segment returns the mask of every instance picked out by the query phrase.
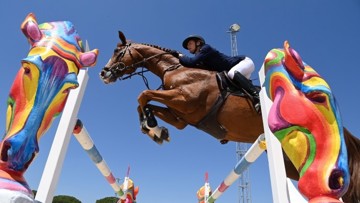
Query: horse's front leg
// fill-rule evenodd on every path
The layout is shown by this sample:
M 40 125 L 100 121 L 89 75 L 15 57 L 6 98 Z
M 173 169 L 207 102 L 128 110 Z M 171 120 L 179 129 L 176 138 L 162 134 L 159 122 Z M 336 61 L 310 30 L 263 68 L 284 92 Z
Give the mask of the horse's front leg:
M 143 108 L 151 101 L 155 101 L 163 104 L 169 107 L 170 108 L 175 109 L 180 112 L 185 113 L 194 111 L 194 109 L 198 108 L 194 105 L 189 105 L 187 104 L 191 103 L 194 98 L 190 96 L 185 97 L 184 95 L 189 95 L 188 91 L 185 89 L 173 89 L 169 90 L 146 90 L 141 93 L 138 97 L 138 101 L 141 108 Z
M 138 110 L 140 118 L 141 130 L 145 133 L 152 139 L 159 144 L 162 144 L 163 140 L 168 141 L 170 140 L 168 133 L 168 130 L 164 127 L 159 127 L 155 118 L 155 115 L 172 125 L 179 129 L 183 129 L 187 124 L 178 118 L 170 112 L 168 108 L 165 108 L 148 104 L 149 101 L 153 100 L 165 104 L 163 105 L 171 106 L 171 102 L 182 100 L 182 96 L 178 94 L 178 90 L 156 90 L 158 91 L 150 90 L 145 90 L 139 95 L 138 99 L 139 105 Z
M 170 141 L 170 138 L 168 133 L 168 129 L 164 127 L 159 127 L 158 125 L 152 109 L 148 105 L 143 108 L 142 109 L 139 105 L 138 107 L 138 111 L 140 120 L 140 126 L 141 130 L 143 133 L 148 135 L 152 140 L 159 144 L 162 144 L 164 140 L 168 142 Z
M 146 107 L 150 108 L 152 111 L 155 117 L 157 117 L 166 122 L 180 130 L 185 128 L 188 124 L 189 123 L 187 123 L 176 115 L 168 108 L 150 104 L 147 104 Z

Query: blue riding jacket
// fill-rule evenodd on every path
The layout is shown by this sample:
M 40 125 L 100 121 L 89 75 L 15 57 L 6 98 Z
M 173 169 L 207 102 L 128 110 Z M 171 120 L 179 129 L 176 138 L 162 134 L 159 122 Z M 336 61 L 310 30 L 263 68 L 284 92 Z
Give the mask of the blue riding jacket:
M 190 57 L 183 55 L 183 56 L 179 58 L 179 62 L 184 66 L 204 69 L 212 71 L 222 72 L 223 71 L 229 71 L 230 69 L 241 61 L 245 59 L 246 56 L 242 55 L 231 57 L 224 54 L 207 44 L 205 44 L 200 48 L 200 52 L 196 53 L 194 57 Z

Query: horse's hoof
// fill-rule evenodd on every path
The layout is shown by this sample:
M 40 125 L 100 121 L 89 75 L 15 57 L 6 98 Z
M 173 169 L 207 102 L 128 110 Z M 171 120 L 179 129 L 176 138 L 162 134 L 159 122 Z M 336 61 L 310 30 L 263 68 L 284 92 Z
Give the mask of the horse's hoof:
M 154 132 L 154 131 L 149 130 L 147 133 L 145 133 L 149 138 L 155 142 L 160 145 L 163 143 L 163 140 L 157 136 Z
M 161 127 L 161 133 L 160 137 L 161 139 L 166 141 L 169 142 L 170 141 L 170 137 L 168 131 L 168 129 L 164 127 Z
M 154 137 L 153 135 L 153 141 L 160 145 L 162 145 L 163 141 L 164 140 L 160 138 L 155 135 Z
M 140 128 L 143 134 L 148 134 L 150 130 L 150 128 L 149 130 L 146 126 L 146 122 L 145 124 L 146 120 L 142 120 L 144 121 L 141 121 L 140 126 Z

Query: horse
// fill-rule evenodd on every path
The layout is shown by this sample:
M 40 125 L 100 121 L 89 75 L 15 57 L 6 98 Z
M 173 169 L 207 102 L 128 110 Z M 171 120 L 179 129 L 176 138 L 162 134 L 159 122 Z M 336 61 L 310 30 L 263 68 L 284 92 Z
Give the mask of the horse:
M 39 25 L 34 14 L 30 12 L 21 25 L 21 30 L 26 37 L 31 47 L 26 58 L 22 59 L 21 63 L 21 67 L 16 76 L 10 91 L 7 103 L 6 128 L 5 134 L 0 144 L 0 202 L 34 202 L 32 193 L 23 175 L 26 171 L 39 151 L 38 141 L 44 135 L 51 125 L 53 120 L 61 113 L 63 109 L 70 91 L 78 86 L 77 76 L 81 68 L 95 65 L 98 53 L 97 49 L 90 51 L 85 51 L 82 41 L 73 24 L 68 21 L 46 22 Z
M 140 119 L 141 130 L 157 143 L 162 143 L 163 140 L 169 141 L 167 129 L 163 127 L 159 128 L 155 119 L 157 117 L 170 124 L 180 130 L 185 128 L 188 124 L 194 126 L 219 140 L 252 143 L 256 140 L 258 136 L 264 132 L 262 118 L 255 110 L 249 97 L 240 94 L 229 92 L 225 86 L 222 78 L 217 73 L 205 70 L 182 66 L 177 58 L 171 54 L 172 50 L 155 45 L 140 43 L 128 42 L 124 34 L 120 30 L 118 33 L 120 41 L 117 45 L 109 61 L 101 71 L 99 75 L 105 84 L 115 83 L 118 79 L 123 80 L 137 74 L 143 75 L 144 70 L 136 73 L 137 68 L 145 68 L 160 78 L 162 82 L 162 89 L 156 90 L 143 90 L 138 97 L 138 105 L 137 109 Z M 360 198 L 360 175 L 357 173 L 360 161 L 360 157 L 356 155 L 360 152 L 360 140 L 353 136 L 345 127 L 343 130 L 347 149 L 350 178 L 350 184 L 348 190 L 342 197 L 345 202 L 357 202 Z M 285 157 L 285 163 L 287 176 L 295 180 L 299 180 L 299 172 L 289 159 Z M 150 104 L 151 101 L 158 102 L 166 106 L 161 106 Z

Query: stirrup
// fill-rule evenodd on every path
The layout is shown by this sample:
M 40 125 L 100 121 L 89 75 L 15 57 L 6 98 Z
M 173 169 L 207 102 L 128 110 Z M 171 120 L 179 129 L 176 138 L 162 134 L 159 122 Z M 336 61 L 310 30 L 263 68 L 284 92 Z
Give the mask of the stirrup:
M 261 105 L 259 101 L 258 104 L 257 102 L 254 106 L 255 110 L 258 114 L 261 114 Z

